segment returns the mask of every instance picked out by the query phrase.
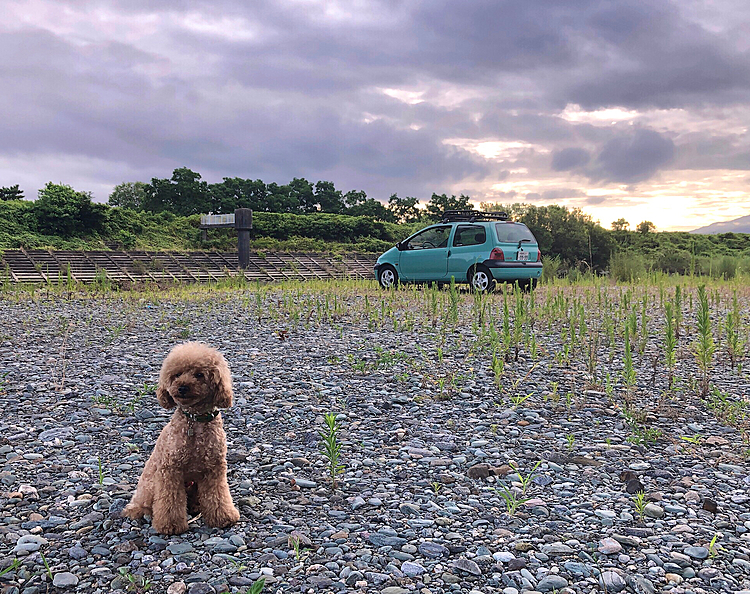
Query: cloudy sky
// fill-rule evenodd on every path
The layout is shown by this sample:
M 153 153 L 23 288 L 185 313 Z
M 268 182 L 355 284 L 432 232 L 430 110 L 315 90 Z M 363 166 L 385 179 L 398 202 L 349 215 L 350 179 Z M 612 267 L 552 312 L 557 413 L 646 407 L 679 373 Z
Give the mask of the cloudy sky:
M 607 226 L 621 216 L 634 225 L 647 218 L 661 229 L 686 229 L 750 214 L 750 3 L 745 0 L 352 0 L 231 0 L 151 2 L 144 0 L 0 0 L 0 186 L 20 184 L 30 198 L 48 181 L 67 183 L 104 201 L 116 183 L 170 176 L 175 167 L 188 166 L 212 183 L 230 175 L 285 183 L 295 177 L 333 181 L 340 190 L 360 189 L 384 201 L 393 193 L 427 200 L 432 192 L 467 193 L 476 201 L 555 203 L 582 208 Z

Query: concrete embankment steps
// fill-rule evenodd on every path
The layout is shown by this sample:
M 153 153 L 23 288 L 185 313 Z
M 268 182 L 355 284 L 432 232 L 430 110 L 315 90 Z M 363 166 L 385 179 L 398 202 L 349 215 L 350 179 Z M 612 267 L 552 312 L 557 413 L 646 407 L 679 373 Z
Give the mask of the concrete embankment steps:
M 0 275 L 15 283 L 56 283 L 60 278 L 65 279 L 69 269 L 71 278 L 78 282 L 89 283 L 105 276 L 112 282 L 211 282 L 239 273 L 237 253 L 201 251 L 181 252 L 128 251 L 118 250 L 74 251 L 32 250 L 20 249 L 0 251 Z M 376 255 L 351 253 L 339 255 L 308 253 L 252 252 L 248 268 L 243 272 L 249 281 L 308 280 L 338 278 L 372 278 Z

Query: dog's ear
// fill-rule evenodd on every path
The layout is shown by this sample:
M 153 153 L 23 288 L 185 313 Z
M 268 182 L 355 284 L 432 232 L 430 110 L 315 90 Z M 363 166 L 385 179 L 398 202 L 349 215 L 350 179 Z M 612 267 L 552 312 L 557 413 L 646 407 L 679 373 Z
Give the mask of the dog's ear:
M 173 408 L 177 405 L 174 400 L 169 393 L 168 389 L 161 382 L 157 388 L 156 393 L 158 403 L 165 409 L 169 409 Z
M 228 408 L 232 406 L 233 400 L 232 379 L 230 370 L 225 359 L 220 354 L 220 358 L 217 363 L 211 374 L 215 392 L 215 404 L 217 408 Z

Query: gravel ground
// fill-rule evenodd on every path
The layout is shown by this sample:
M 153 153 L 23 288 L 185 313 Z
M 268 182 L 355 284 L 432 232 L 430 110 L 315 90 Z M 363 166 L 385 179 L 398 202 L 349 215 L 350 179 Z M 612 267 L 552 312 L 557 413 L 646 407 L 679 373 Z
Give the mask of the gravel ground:
M 588 378 L 581 346 L 568 361 L 556 360 L 567 318 L 552 313 L 555 298 L 587 303 L 588 332 L 620 306 L 623 292 L 611 289 L 603 314 L 593 289 L 537 290 L 533 329 L 538 351 L 534 359 L 523 346 L 518 361 L 505 362 L 502 395 L 496 385 L 491 353 L 476 339 L 478 318 L 502 320 L 502 296 L 495 295 L 484 305 L 468 294 L 460 295 L 458 324 L 449 324 L 450 293 L 414 290 L 380 294 L 372 285 L 336 283 L 213 294 L 109 297 L 16 296 L 0 302 L 0 569 L 1 594 L 60 592 L 245 593 L 260 576 L 271 592 L 470 592 L 516 594 L 523 592 L 750 592 L 750 475 L 741 417 L 728 426 L 687 389 L 658 406 L 667 372 L 654 366 L 661 343 L 657 305 L 652 305 L 653 328 L 642 355 L 635 355 L 639 383 L 630 411 L 638 411 L 637 431 L 623 413 L 620 384 L 609 390 Z M 159 409 L 152 391 L 162 359 L 175 342 L 204 340 L 223 351 L 234 373 L 235 406 L 224 414 L 229 446 L 229 484 L 242 521 L 227 530 L 209 529 L 196 518 L 187 534 L 162 538 L 147 522 L 134 522 L 118 517 L 170 412 Z M 343 473 L 333 491 L 317 433 L 327 412 L 336 412 L 341 431 Z M 712 378 L 735 402 L 748 395 L 748 377 L 721 364 Z M 613 377 L 622 370 L 621 344 L 610 355 L 602 342 L 596 373 Z M 689 337 L 682 338 L 676 371 L 687 386 L 694 366 Z M 645 499 L 639 513 L 634 493 L 643 490 Z

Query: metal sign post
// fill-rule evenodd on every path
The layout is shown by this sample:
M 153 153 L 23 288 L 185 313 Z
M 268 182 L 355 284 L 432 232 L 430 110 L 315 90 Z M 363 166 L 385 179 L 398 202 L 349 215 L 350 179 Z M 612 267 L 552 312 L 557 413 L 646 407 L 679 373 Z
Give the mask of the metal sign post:
M 201 237 L 202 241 L 205 241 L 207 237 L 207 230 L 213 228 L 235 228 L 238 233 L 238 252 L 239 268 L 244 270 L 249 266 L 250 252 L 250 232 L 252 229 L 252 210 L 245 208 L 235 209 L 235 214 L 213 215 L 215 214 L 201 215 L 201 221 L 200 228 L 202 232 Z
M 244 270 L 249 266 L 250 256 L 250 232 L 252 229 L 252 209 L 242 208 L 235 210 L 235 225 L 238 235 L 238 251 L 239 267 Z

